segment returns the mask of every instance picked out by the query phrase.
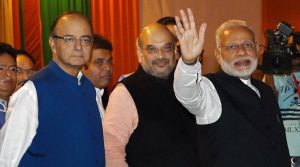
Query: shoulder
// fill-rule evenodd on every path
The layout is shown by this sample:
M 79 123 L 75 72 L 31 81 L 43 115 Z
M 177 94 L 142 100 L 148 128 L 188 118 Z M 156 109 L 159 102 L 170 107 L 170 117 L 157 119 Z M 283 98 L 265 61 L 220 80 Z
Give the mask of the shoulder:
M 44 81 L 48 82 L 52 80 L 54 80 L 55 82 L 54 76 L 52 75 L 50 74 L 52 73 L 50 69 L 46 67 L 44 68 L 43 68 L 35 73 L 30 77 L 30 80 L 35 83 L 38 82 Z M 54 77 L 50 77 L 52 76 L 53 76 Z

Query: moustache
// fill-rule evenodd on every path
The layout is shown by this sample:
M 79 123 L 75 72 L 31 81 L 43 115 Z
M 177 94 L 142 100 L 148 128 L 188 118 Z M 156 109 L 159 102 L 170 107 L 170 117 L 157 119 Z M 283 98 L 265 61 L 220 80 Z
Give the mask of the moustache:
M 160 59 L 155 59 L 152 64 L 163 63 L 169 63 L 169 60 L 165 58 L 158 58 Z

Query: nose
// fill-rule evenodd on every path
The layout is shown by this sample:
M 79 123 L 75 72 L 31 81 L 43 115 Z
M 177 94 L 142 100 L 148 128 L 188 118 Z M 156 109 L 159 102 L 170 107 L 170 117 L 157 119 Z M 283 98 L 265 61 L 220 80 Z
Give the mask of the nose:
M 16 76 L 16 73 L 13 72 L 7 69 L 6 72 L 6 76 L 7 76 L 11 78 Z
M 239 49 L 238 47 L 237 53 L 238 55 L 242 55 L 242 56 L 247 54 L 247 52 L 244 46 L 243 45 L 239 45 Z
M 158 50 L 156 54 L 156 57 L 161 59 L 161 57 L 162 59 L 165 54 L 165 53 L 161 48 L 159 49 Z
M 80 39 L 76 39 L 74 45 L 74 49 L 77 50 L 82 50 L 82 46 L 81 41 Z
M 112 69 L 112 65 L 110 63 L 106 62 L 105 64 L 104 62 L 102 69 L 106 71 L 110 71 Z

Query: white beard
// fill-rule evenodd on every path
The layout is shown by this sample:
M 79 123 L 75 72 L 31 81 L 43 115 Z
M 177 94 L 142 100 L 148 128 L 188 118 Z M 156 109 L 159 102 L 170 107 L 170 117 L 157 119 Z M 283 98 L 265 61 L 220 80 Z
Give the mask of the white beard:
M 249 78 L 251 75 L 255 70 L 257 68 L 257 64 L 258 62 L 257 58 L 249 57 L 240 57 L 233 60 L 229 63 L 224 60 L 221 55 L 219 62 L 221 66 L 221 69 L 226 73 L 232 76 L 234 76 L 240 78 Z M 235 63 L 241 60 L 250 60 L 250 67 L 247 68 L 242 70 L 236 70 L 234 66 Z

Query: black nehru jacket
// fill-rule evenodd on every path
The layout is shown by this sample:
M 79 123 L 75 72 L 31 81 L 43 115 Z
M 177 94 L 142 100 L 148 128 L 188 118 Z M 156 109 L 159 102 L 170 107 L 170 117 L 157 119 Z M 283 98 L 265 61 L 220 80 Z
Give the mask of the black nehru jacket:
M 216 74 L 212 74 L 207 76 L 214 85 L 221 100 L 222 108 L 222 113 L 220 118 L 214 123 L 206 125 L 197 125 L 198 139 L 198 147 L 201 166 L 206 167 L 290 167 L 289 155 L 284 128 L 282 122 L 277 100 L 271 88 L 265 84 L 255 79 L 251 79 L 251 83 L 260 91 L 260 98 L 251 88 L 246 85 L 238 78 L 228 75 L 222 72 Z
M 139 123 L 137 127 L 132 134 L 126 147 L 126 161 L 130 167 L 199 167 L 197 160 L 196 137 L 196 125 L 194 116 L 189 113 L 176 99 L 173 89 L 173 73 L 170 74 L 170 78 L 166 79 L 160 79 L 147 74 L 139 65 L 138 71 L 133 74 L 122 81 L 130 93 L 133 99 L 137 109 Z

